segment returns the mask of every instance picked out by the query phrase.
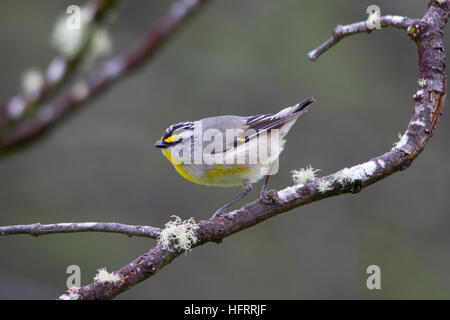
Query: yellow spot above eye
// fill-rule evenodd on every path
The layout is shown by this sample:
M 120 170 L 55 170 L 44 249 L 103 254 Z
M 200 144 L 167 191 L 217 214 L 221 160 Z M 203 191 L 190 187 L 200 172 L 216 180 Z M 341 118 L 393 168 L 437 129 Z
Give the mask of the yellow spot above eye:
M 178 135 L 176 134 L 173 135 L 163 140 L 166 141 L 164 142 L 170 143 L 178 141 Z

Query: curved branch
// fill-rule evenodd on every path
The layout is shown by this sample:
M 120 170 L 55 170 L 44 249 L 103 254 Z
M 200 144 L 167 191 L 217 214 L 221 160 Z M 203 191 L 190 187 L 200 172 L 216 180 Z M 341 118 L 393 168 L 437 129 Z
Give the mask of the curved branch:
M 423 149 L 433 132 L 440 117 L 446 91 L 445 56 L 443 48 L 443 31 L 450 13 L 450 0 L 441 3 L 431 0 L 424 18 L 413 20 L 406 18 L 402 19 L 402 28 L 406 28 L 418 47 L 419 63 L 419 86 L 414 96 L 415 104 L 412 117 L 407 130 L 400 140 L 391 150 L 380 156 L 373 158 L 366 163 L 343 169 L 337 173 L 320 178 L 300 186 L 291 186 L 279 191 L 269 191 L 263 198 L 247 204 L 235 211 L 214 217 L 206 221 L 200 221 L 195 232 L 198 240 L 193 247 L 209 242 L 220 242 L 223 238 L 252 226 L 264 220 L 297 207 L 326 198 L 346 193 L 355 193 L 372 184 L 394 173 L 407 168 Z M 159 243 L 135 260 L 115 272 L 122 278 L 118 283 L 94 283 L 76 289 L 76 297 L 80 299 L 110 299 L 155 274 L 183 252 L 164 248 Z M 58 299 L 67 299 L 71 297 L 70 292 L 66 292 Z M 333 45 L 320 46 L 322 52 Z M 411 25 L 405 26 L 406 20 Z
M 0 236 L 26 234 L 37 237 L 43 235 L 62 233 L 95 232 L 102 232 L 123 234 L 129 236 L 136 236 L 156 239 L 160 236 L 161 229 L 149 226 L 131 225 L 116 223 L 94 222 L 85 222 L 81 223 L 64 223 L 43 225 L 38 223 L 27 225 L 20 225 L 0 227 Z
M 21 124 L 13 130 L 0 137 L 0 154 L 24 143 L 35 141 L 45 132 L 54 127 L 68 116 L 77 110 L 84 104 L 96 97 L 102 92 L 110 87 L 117 81 L 123 77 L 130 74 L 150 58 L 155 55 L 164 44 L 183 22 L 186 22 L 201 5 L 206 3 L 210 0 L 179 0 L 172 5 L 167 13 L 148 33 L 141 41 L 138 45 L 123 55 L 109 60 L 91 74 L 89 80 L 84 83 L 81 91 L 74 87 L 70 88 L 51 104 L 43 107 L 31 118 Z

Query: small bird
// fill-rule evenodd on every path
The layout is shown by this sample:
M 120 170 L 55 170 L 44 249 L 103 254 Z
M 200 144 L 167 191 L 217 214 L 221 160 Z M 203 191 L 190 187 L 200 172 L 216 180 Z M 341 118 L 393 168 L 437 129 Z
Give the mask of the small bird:
M 260 196 L 263 197 L 266 191 L 270 175 L 276 173 L 274 168 L 280 154 L 283 150 L 285 142 L 285 137 L 299 116 L 306 112 L 309 106 L 316 101 L 312 96 L 295 105 L 284 109 L 275 114 L 266 114 L 250 116 L 236 116 L 230 115 L 211 117 L 193 122 L 182 122 L 169 126 L 154 146 L 162 149 L 162 153 L 173 165 L 179 174 L 189 181 L 202 185 L 223 187 L 242 186 L 242 192 L 235 198 L 216 211 L 213 217 L 222 213 L 229 207 L 247 195 L 252 189 L 252 184 L 266 177 Z M 264 157 L 260 157 L 262 146 L 267 149 Z M 262 144 L 263 136 L 266 142 Z

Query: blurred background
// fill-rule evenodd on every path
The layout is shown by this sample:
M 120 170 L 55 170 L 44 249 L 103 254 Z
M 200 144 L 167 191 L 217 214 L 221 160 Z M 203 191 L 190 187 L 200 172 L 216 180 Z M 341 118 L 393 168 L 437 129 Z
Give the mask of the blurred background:
M 378 4 L 382 13 L 422 17 L 429 1 L 413 0 L 379 1 L 215 0 L 191 20 L 159 53 L 151 62 L 87 106 L 43 139 L 13 156 L 0 159 L 0 225 L 68 222 L 107 221 L 163 227 L 174 213 L 182 218 L 205 219 L 239 192 L 240 188 L 215 188 L 192 184 L 178 175 L 153 144 L 170 124 L 214 115 L 272 113 L 312 95 L 319 100 L 289 133 L 287 146 L 280 159 L 280 172 L 270 180 L 270 187 L 279 189 L 292 184 L 290 171 L 311 165 L 325 175 L 362 162 L 389 150 L 410 119 L 418 76 L 416 47 L 402 30 L 388 29 L 345 39 L 314 63 L 307 59 L 307 53 L 327 39 L 336 25 L 365 20 L 367 6 Z M 373 185 L 358 194 L 335 197 L 292 210 L 225 239 L 220 245 L 206 244 L 177 259 L 155 276 L 121 295 L 119 299 L 357 299 L 450 298 L 450 198 L 450 148 L 450 122 L 447 102 L 440 123 L 425 150 L 409 169 Z M 0 238 L 0 299 L 53 299 L 65 290 L 68 265 L 80 265 L 83 286 L 91 282 L 98 268 L 118 269 L 154 245 L 154 240 L 113 234 L 81 233 L 38 237 L 12 236 Z M 56 53 L 48 44 L 54 23 L 70 4 L 84 4 L 74 0 L 19 1 L 3 0 L 0 15 L 1 60 L 0 95 L 3 99 L 19 93 L 22 75 L 30 68 L 45 68 Z M 167 9 L 172 1 L 129 1 L 117 11 L 117 18 L 109 29 L 114 42 L 113 55 L 123 52 L 135 44 Z M 381 290 L 368 290 L 366 268 L 374 264 L 381 267 Z M 245 201 L 256 199 L 260 192 L 254 191 Z

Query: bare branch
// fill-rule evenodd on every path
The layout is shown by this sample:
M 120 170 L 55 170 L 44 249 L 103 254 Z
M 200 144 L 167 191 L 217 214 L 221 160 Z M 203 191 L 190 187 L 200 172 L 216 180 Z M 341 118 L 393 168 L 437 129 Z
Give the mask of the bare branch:
M 81 94 L 73 88 L 69 88 L 64 94 L 56 99 L 53 103 L 43 107 L 37 112 L 35 116 L 24 122 L 14 129 L 0 137 L 0 152 L 23 143 L 34 141 L 46 131 L 60 122 L 84 104 L 97 96 L 104 90 L 110 87 L 118 80 L 125 76 L 130 74 L 149 59 L 157 53 L 162 46 L 174 33 L 177 28 L 184 22 L 203 4 L 207 3 L 210 0 L 178 0 L 171 7 L 167 13 L 149 32 L 138 45 L 125 54 L 111 59 L 105 63 L 91 74 Z
M 27 225 L 20 225 L 0 227 L 0 236 L 26 234 L 37 237 L 37 236 L 53 234 L 64 233 L 93 232 L 102 232 L 123 234 L 129 236 L 136 236 L 157 239 L 162 229 L 148 226 L 130 225 L 117 223 L 97 222 L 84 222 L 82 223 L 64 223 L 43 225 L 38 223 Z
M 224 238 L 234 233 L 241 231 L 273 216 L 322 199 L 346 193 L 356 193 L 368 186 L 394 173 L 409 167 L 423 149 L 432 134 L 441 115 L 446 90 L 445 57 L 443 46 L 443 31 L 450 13 L 450 0 L 441 3 L 431 0 L 425 16 L 421 19 L 413 20 L 403 17 L 402 22 L 412 24 L 407 26 L 402 24 L 402 28 L 406 28 L 418 47 L 419 63 L 419 75 L 418 88 L 414 96 L 415 104 L 412 117 L 408 125 L 407 131 L 391 150 L 362 164 L 343 169 L 333 174 L 315 180 L 300 186 L 291 186 L 279 191 L 272 190 L 266 193 L 263 198 L 247 204 L 235 211 L 213 217 L 206 221 L 200 221 L 195 231 L 197 240 L 192 247 L 196 247 L 208 242 L 219 242 Z M 93 283 L 81 288 L 72 289 L 78 299 L 110 299 L 155 274 L 183 252 L 172 249 L 165 249 L 158 244 L 135 260 L 114 273 L 121 275 L 121 281 L 117 283 Z M 58 299 L 67 299 L 71 297 L 70 292 L 66 292 Z M 325 189 L 319 187 L 325 183 L 330 187 Z M 323 48 L 322 53 L 333 44 Z M 352 35 L 357 31 L 347 33 Z
M 373 29 L 369 29 L 366 21 L 362 21 L 348 25 L 338 25 L 333 31 L 333 35 L 325 42 L 317 48 L 309 53 L 308 56 L 310 60 L 314 61 L 323 53 L 336 44 L 345 37 L 359 33 L 375 31 Z M 404 29 L 406 30 L 411 23 L 412 23 L 412 19 L 406 17 L 398 16 L 394 16 L 388 15 L 380 18 L 381 27 L 394 27 Z

